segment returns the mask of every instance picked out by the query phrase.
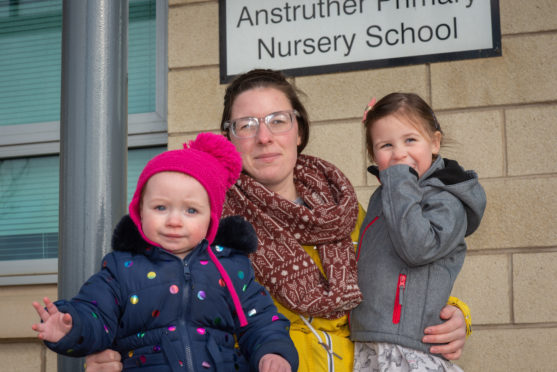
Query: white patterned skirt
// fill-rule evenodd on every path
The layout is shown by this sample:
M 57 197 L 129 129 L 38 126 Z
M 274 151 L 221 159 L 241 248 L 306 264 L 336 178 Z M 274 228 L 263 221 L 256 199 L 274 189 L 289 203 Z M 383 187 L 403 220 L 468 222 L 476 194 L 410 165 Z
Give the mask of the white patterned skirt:
M 396 372 L 411 371 L 458 372 L 464 372 L 461 368 L 451 362 L 444 359 L 438 356 L 393 344 L 372 342 L 367 343 L 359 342 L 355 342 L 354 356 L 355 358 L 353 372 L 375 372 L 398 371 Z

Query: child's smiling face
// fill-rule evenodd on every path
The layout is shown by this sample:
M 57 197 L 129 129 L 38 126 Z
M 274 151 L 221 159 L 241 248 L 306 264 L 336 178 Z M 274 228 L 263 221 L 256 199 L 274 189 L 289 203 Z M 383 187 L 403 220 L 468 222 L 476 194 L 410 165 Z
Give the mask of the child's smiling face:
M 396 115 L 389 115 L 376 121 L 371 128 L 371 134 L 374 160 L 378 166 L 379 170 L 383 170 L 393 165 L 400 164 L 405 164 L 415 169 L 420 177 L 428 170 L 432 163 L 434 155 L 438 154 L 440 149 L 441 136 L 441 132 L 435 132 L 433 136 L 427 135 L 425 131 L 421 131 L 415 126 Z

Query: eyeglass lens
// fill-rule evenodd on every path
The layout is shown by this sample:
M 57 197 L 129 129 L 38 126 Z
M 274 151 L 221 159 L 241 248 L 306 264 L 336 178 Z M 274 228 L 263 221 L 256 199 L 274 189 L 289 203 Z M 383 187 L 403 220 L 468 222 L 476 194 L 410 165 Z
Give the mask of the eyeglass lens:
M 285 132 L 292 128 L 293 120 L 292 113 L 290 112 L 283 111 L 270 114 L 263 118 L 254 118 L 250 117 L 237 119 L 232 124 L 232 128 L 233 132 L 236 136 L 245 138 L 254 137 L 256 134 L 260 125 L 260 120 L 263 119 L 269 130 L 275 134 Z

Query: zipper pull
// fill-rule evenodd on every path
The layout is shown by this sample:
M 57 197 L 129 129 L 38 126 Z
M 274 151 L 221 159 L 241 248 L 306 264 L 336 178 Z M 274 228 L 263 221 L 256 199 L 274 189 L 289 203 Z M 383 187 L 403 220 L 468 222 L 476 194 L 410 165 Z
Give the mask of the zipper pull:
M 395 300 L 393 312 L 393 316 L 392 320 L 393 324 L 397 324 L 400 322 L 401 312 L 403 304 L 404 291 L 405 289 L 407 276 L 404 274 L 399 274 L 397 286 L 397 292 L 396 290 Z
M 399 279 L 399 302 L 400 306 L 402 306 L 404 302 L 403 300 L 404 292 L 406 284 L 406 275 L 402 274 L 400 274 Z
M 186 282 L 188 282 L 190 280 L 191 274 L 191 272 L 188 264 L 184 259 L 184 262 L 183 271 Z

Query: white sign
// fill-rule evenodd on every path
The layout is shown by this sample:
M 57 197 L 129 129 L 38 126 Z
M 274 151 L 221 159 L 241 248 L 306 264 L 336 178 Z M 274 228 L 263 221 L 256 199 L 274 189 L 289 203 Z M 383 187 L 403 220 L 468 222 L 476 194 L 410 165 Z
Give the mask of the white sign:
M 471 58 L 488 57 L 501 55 L 499 8 L 498 0 L 251 0 L 219 0 L 221 81 L 226 82 L 233 76 L 255 68 L 268 68 L 281 70 L 290 75 L 302 75 Z

